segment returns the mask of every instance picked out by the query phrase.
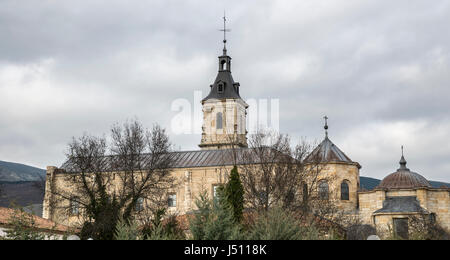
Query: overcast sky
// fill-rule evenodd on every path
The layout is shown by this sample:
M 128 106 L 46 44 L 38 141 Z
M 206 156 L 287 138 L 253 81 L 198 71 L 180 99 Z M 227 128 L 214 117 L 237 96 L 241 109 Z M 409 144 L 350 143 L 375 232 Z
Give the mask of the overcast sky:
M 158 123 L 170 130 L 171 120 L 177 112 L 170 110 L 174 99 L 185 98 L 193 102 L 194 90 L 201 90 L 205 96 L 217 73 L 217 57 L 222 51 L 222 16 L 225 8 L 231 30 L 228 36 L 228 51 L 233 60 L 233 78 L 241 83 L 241 96 L 245 99 L 280 99 L 280 131 L 296 138 L 305 137 L 312 141 L 323 139 L 323 115 L 329 115 L 329 138 L 352 159 L 362 164 L 361 175 L 382 178 L 397 169 L 401 153 L 400 146 L 404 145 L 409 168 L 432 180 L 450 181 L 450 5 L 448 0 L 395 0 L 314 0 L 292 1 L 257 0 L 252 1 L 170 0 L 134 1 L 86 0 L 0 0 L 0 160 L 18 162 L 44 168 L 48 165 L 60 166 L 64 162 L 66 146 L 73 136 L 80 136 L 85 132 L 96 135 L 107 134 L 112 124 L 136 117 L 146 126 Z M 176 135 L 171 131 L 171 139 L 178 150 L 196 150 L 201 135 Z

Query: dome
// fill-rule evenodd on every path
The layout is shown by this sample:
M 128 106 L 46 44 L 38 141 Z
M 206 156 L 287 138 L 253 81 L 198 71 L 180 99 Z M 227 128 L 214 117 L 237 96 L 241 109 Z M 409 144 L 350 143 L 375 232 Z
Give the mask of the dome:
M 385 177 L 377 187 L 381 189 L 392 189 L 411 188 L 428 187 L 432 187 L 429 183 L 424 177 L 417 173 L 410 171 L 406 166 L 406 161 L 402 154 L 400 162 L 400 168 L 395 172 Z

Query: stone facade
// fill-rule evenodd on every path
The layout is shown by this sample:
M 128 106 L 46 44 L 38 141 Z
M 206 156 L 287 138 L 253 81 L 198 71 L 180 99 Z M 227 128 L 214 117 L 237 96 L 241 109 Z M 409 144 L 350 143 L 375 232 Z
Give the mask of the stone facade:
M 434 214 L 437 223 L 450 232 L 450 216 L 449 212 L 450 208 L 450 189 L 419 188 L 417 189 L 409 189 L 387 190 L 377 189 L 372 191 L 362 192 L 358 192 L 359 202 L 359 214 L 364 223 L 370 224 L 376 227 L 381 233 L 392 232 L 393 226 L 393 219 L 398 218 L 407 218 L 413 216 L 418 216 L 422 214 L 414 212 L 408 212 L 376 213 L 375 212 L 383 208 L 383 203 L 387 197 L 415 197 L 422 208 L 426 210 L 427 214 Z
M 400 197 L 431 214 L 436 214 L 436 221 L 450 231 L 450 189 L 434 189 L 430 187 L 425 187 L 427 180 L 415 173 L 409 173 L 403 155 L 400 162 L 401 167 L 396 174 L 391 176 L 393 188 L 387 189 L 377 189 L 365 192 L 360 191 L 359 163 L 354 162 L 339 149 L 328 137 L 328 126 L 326 122 L 325 127 L 326 132 L 325 138 L 319 146 L 308 156 L 307 160 L 318 162 L 321 169 L 317 180 L 310 180 L 308 185 L 318 180 L 316 192 L 319 192 L 320 183 L 326 182 L 327 197 L 339 208 L 350 215 L 359 217 L 363 223 L 370 224 L 381 230 L 389 230 L 394 218 L 401 218 L 418 213 L 414 211 L 404 212 L 382 212 L 388 198 Z M 203 110 L 203 121 L 201 141 L 199 145 L 202 149 L 201 153 L 210 153 L 200 160 L 201 162 L 210 161 L 204 166 L 191 166 L 175 167 L 170 171 L 177 183 L 175 189 L 166 191 L 174 201 L 168 209 L 170 213 L 182 215 L 195 209 L 195 198 L 204 192 L 213 198 L 215 186 L 226 183 L 232 165 L 222 164 L 220 152 L 211 151 L 229 148 L 247 148 L 246 118 L 248 105 L 239 95 L 239 83 L 235 82 L 231 75 L 231 59 L 224 48 L 223 55 L 219 57 L 219 72 L 208 96 L 202 100 Z M 58 168 L 49 166 L 47 170 L 47 175 L 43 217 L 65 225 L 76 226 L 83 222 L 82 213 L 76 215 L 68 213 L 69 200 L 56 200 L 53 192 L 57 189 L 71 189 L 66 180 L 68 174 Z M 420 186 L 407 189 L 394 187 L 403 176 L 410 176 L 409 182 L 402 183 L 402 185 L 413 183 Z M 199 151 L 193 151 L 186 156 L 186 161 L 192 161 L 202 157 Z M 120 183 L 116 182 L 113 186 L 119 187 Z
M 359 172 L 359 168 L 357 163 L 330 162 L 325 164 L 319 164 L 320 172 L 316 179 L 317 184 L 314 186 L 318 186 L 322 181 L 326 181 L 328 183 L 329 191 L 329 199 L 332 200 L 335 205 L 342 210 L 350 213 L 350 212 L 354 213 L 357 208 L 358 200 L 358 193 L 360 185 Z M 347 183 L 349 190 L 349 199 L 342 199 L 342 192 L 341 188 L 343 183 Z M 314 182 L 311 179 L 309 182 L 310 183 Z M 319 187 L 314 187 L 317 189 Z
M 182 215 L 195 209 L 195 201 L 198 196 L 205 192 L 212 198 L 214 193 L 214 187 L 221 184 L 225 183 L 231 170 L 232 166 L 219 166 L 215 167 L 206 167 L 182 168 L 172 169 L 171 173 L 174 178 L 176 185 L 173 190 L 168 190 L 167 194 L 176 195 L 175 207 L 168 207 L 168 213 Z M 70 201 L 66 199 L 57 199 L 55 194 L 55 188 L 64 190 L 64 193 L 71 193 L 71 188 L 67 181 L 68 174 L 62 170 L 55 167 L 47 167 L 47 173 L 46 190 L 44 200 L 44 206 L 43 217 L 62 224 L 72 226 L 78 226 L 84 221 L 82 212 L 76 215 L 69 213 L 69 209 Z M 118 180 L 115 185 L 120 185 Z M 144 205 L 147 203 L 144 200 Z
M 233 145 L 240 147 L 247 147 L 246 130 L 246 108 L 249 106 L 241 99 L 228 99 L 224 100 L 214 99 L 210 99 L 203 102 L 203 121 L 201 142 L 199 146 L 203 149 L 224 149 L 229 148 Z

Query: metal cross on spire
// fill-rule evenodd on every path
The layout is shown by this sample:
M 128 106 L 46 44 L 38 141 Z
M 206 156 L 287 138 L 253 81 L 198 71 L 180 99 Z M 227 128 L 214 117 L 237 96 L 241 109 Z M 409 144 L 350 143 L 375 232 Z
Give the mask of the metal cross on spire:
M 328 126 L 327 122 L 328 118 L 327 116 L 324 116 L 325 122 L 325 126 L 324 126 L 326 138 L 328 138 Z
M 230 29 L 226 29 L 226 19 L 225 10 L 224 13 L 223 20 L 224 24 L 223 29 L 220 29 L 220 31 L 223 31 L 224 35 L 224 41 L 223 39 L 224 47 L 223 52 L 225 56 L 226 54 L 226 41 L 227 43 L 226 36 L 226 32 L 230 32 L 231 31 Z

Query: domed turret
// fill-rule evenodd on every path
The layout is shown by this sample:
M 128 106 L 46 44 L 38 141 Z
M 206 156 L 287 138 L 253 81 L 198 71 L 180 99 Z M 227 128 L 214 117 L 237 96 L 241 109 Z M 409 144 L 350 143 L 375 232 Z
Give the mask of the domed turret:
M 396 172 L 392 173 L 383 179 L 377 188 L 382 189 L 405 189 L 412 188 L 427 187 L 431 187 L 428 181 L 424 177 L 417 173 L 410 171 L 406 166 L 406 161 L 403 155 L 403 150 L 402 155 L 400 162 L 400 168 Z

